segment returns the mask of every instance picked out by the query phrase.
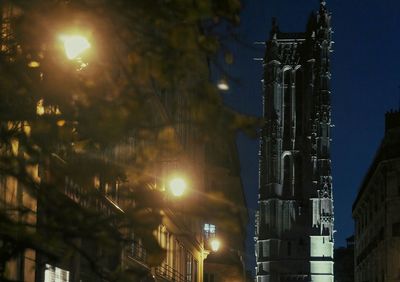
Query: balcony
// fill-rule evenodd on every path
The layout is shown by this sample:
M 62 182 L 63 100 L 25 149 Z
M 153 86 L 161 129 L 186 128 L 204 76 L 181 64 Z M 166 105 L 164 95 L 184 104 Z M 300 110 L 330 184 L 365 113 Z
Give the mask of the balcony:
M 177 271 L 177 270 L 166 264 L 162 264 L 161 266 L 156 267 L 156 275 L 163 280 L 160 281 L 166 281 L 183 282 L 187 282 L 184 275 Z
M 147 252 L 143 245 L 138 241 L 132 241 L 132 243 L 126 246 L 124 249 L 123 258 L 124 256 L 124 264 L 126 267 L 131 269 L 140 273 L 145 273 L 150 271 L 150 267 L 147 265 L 146 260 L 147 256 Z

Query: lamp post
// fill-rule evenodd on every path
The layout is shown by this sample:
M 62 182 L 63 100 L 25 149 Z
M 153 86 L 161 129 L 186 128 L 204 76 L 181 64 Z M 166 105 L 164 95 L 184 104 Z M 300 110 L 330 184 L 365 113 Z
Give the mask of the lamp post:
M 78 34 L 61 34 L 58 38 L 61 43 L 62 43 L 65 54 L 68 60 L 76 62 L 78 65 L 77 70 L 79 71 L 86 67 L 89 64 L 83 60 L 82 57 L 87 51 L 87 50 L 91 48 L 91 44 L 88 39 L 88 38 L 82 35 Z
M 225 79 L 224 77 L 220 79 L 217 84 L 217 88 L 222 91 L 228 91 L 229 89 L 229 85 L 226 78 Z
M 243 282 L 246 282 L 246 276 L 245 261 L 243 257 L 243 251 L 237 249 L 231 248 L 227 249 L 231 252 L 232 252 L 236 253 L 240 260 L 241 266 L 242 268 Z M 219 251 L 221 247 L 221 242 L 217 237 L 213 237 L 209 239 L 209 244 L 212 252 L 214 252 L 214 253 Z
M 181 197 L 185 193 L 187 186 L 186 182 L 183 178 L 179 177 L 174 177 L 170 179 L 168 187 L 173 196 L 177 197 Z
M 87 38 L 81 35 L 72 34 L 70 35 L 66 35 L 64 34 L 59 36 L 59 40 L 63 43 L 64 49 L 66 55 L 69 60 L 75 60 L 80 58 L 83 53 L 87 50 L 91 48 L 91 45 Z
M 215 237 L 209 240 L 211 241 L 209 242 L 211 249 L 213 252 L 217 252 L 220 249 L 221 245 L 221 241 L 217 238 Z
M 78 64 L 77 70 L 79 71 L 88 65 L 87 63 L 82 60 L 82 57 L 87 50 L 91 48 L 91 45 L 89 41 L 85 36 L 77 34 L 62 34 L 57 37 L 59 44 L 61 41 L 65 55 L 68 60 L 73 61 Z M 61 113 L 59 109 L 58 105 L 45 106 L 43 97 L 36 102 L 36 114 L 40 116 L 45 114 L 49 114 L 60 115 Z M 28 63 L 28 67 L 32 68 L 36 68 L 40 67 L 40 63 L 34 60 Z M 65 120 L 60 120 L 56 122 L 58 126 L 62 126 L 65 124 Z M 42 80 L 42 73 L 41 78 Z

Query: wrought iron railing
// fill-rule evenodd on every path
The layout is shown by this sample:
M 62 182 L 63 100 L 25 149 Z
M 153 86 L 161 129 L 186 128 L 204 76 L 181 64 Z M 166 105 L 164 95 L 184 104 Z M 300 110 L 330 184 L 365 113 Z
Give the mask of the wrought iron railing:
M 172 267 L 166 264 L 162 264 L 161 266 L 156 267 L 156 274 L 165 279 L 169 281 L 180 282 L 186 282 L 185 276 Z

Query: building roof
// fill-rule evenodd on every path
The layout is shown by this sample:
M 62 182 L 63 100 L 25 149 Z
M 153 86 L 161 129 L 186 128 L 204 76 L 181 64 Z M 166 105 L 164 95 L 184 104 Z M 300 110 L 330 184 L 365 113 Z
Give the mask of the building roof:
M 400 157 L 400 111 L 391 111 L 386 113 L 385 118 L 385 135 L 369 168 L 367 173 L 364 178 L 360 187 L 356 198 L 354 202 L 352 208 L 353 213 L 355 208 L 367 187 L 373 175 L 381 163 L 388 160 L 395 159 Z

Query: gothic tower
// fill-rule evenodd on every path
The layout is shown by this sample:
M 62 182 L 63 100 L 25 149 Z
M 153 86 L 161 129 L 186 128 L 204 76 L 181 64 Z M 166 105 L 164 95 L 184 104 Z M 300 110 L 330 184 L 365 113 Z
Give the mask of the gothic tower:
M 333 206 L 330 149 L 331 110 L 330 93 L 330 69 L 331 35 L 330 14 L 327 9 L 325 1 L 321 1 L 319 11 L 311 15 L 305 33 L 287 33 L 281 32 L 275 20 L 267 43 L 265 56 L 263 61 L 264 71 L 263 84 L 264 88 L 263 105 L 265 122 L 260 143 L 260 172 L 258 209 L 256 221 L 256 230 L 257 282 L 309 281 L 318 282 L 333 282 Z

